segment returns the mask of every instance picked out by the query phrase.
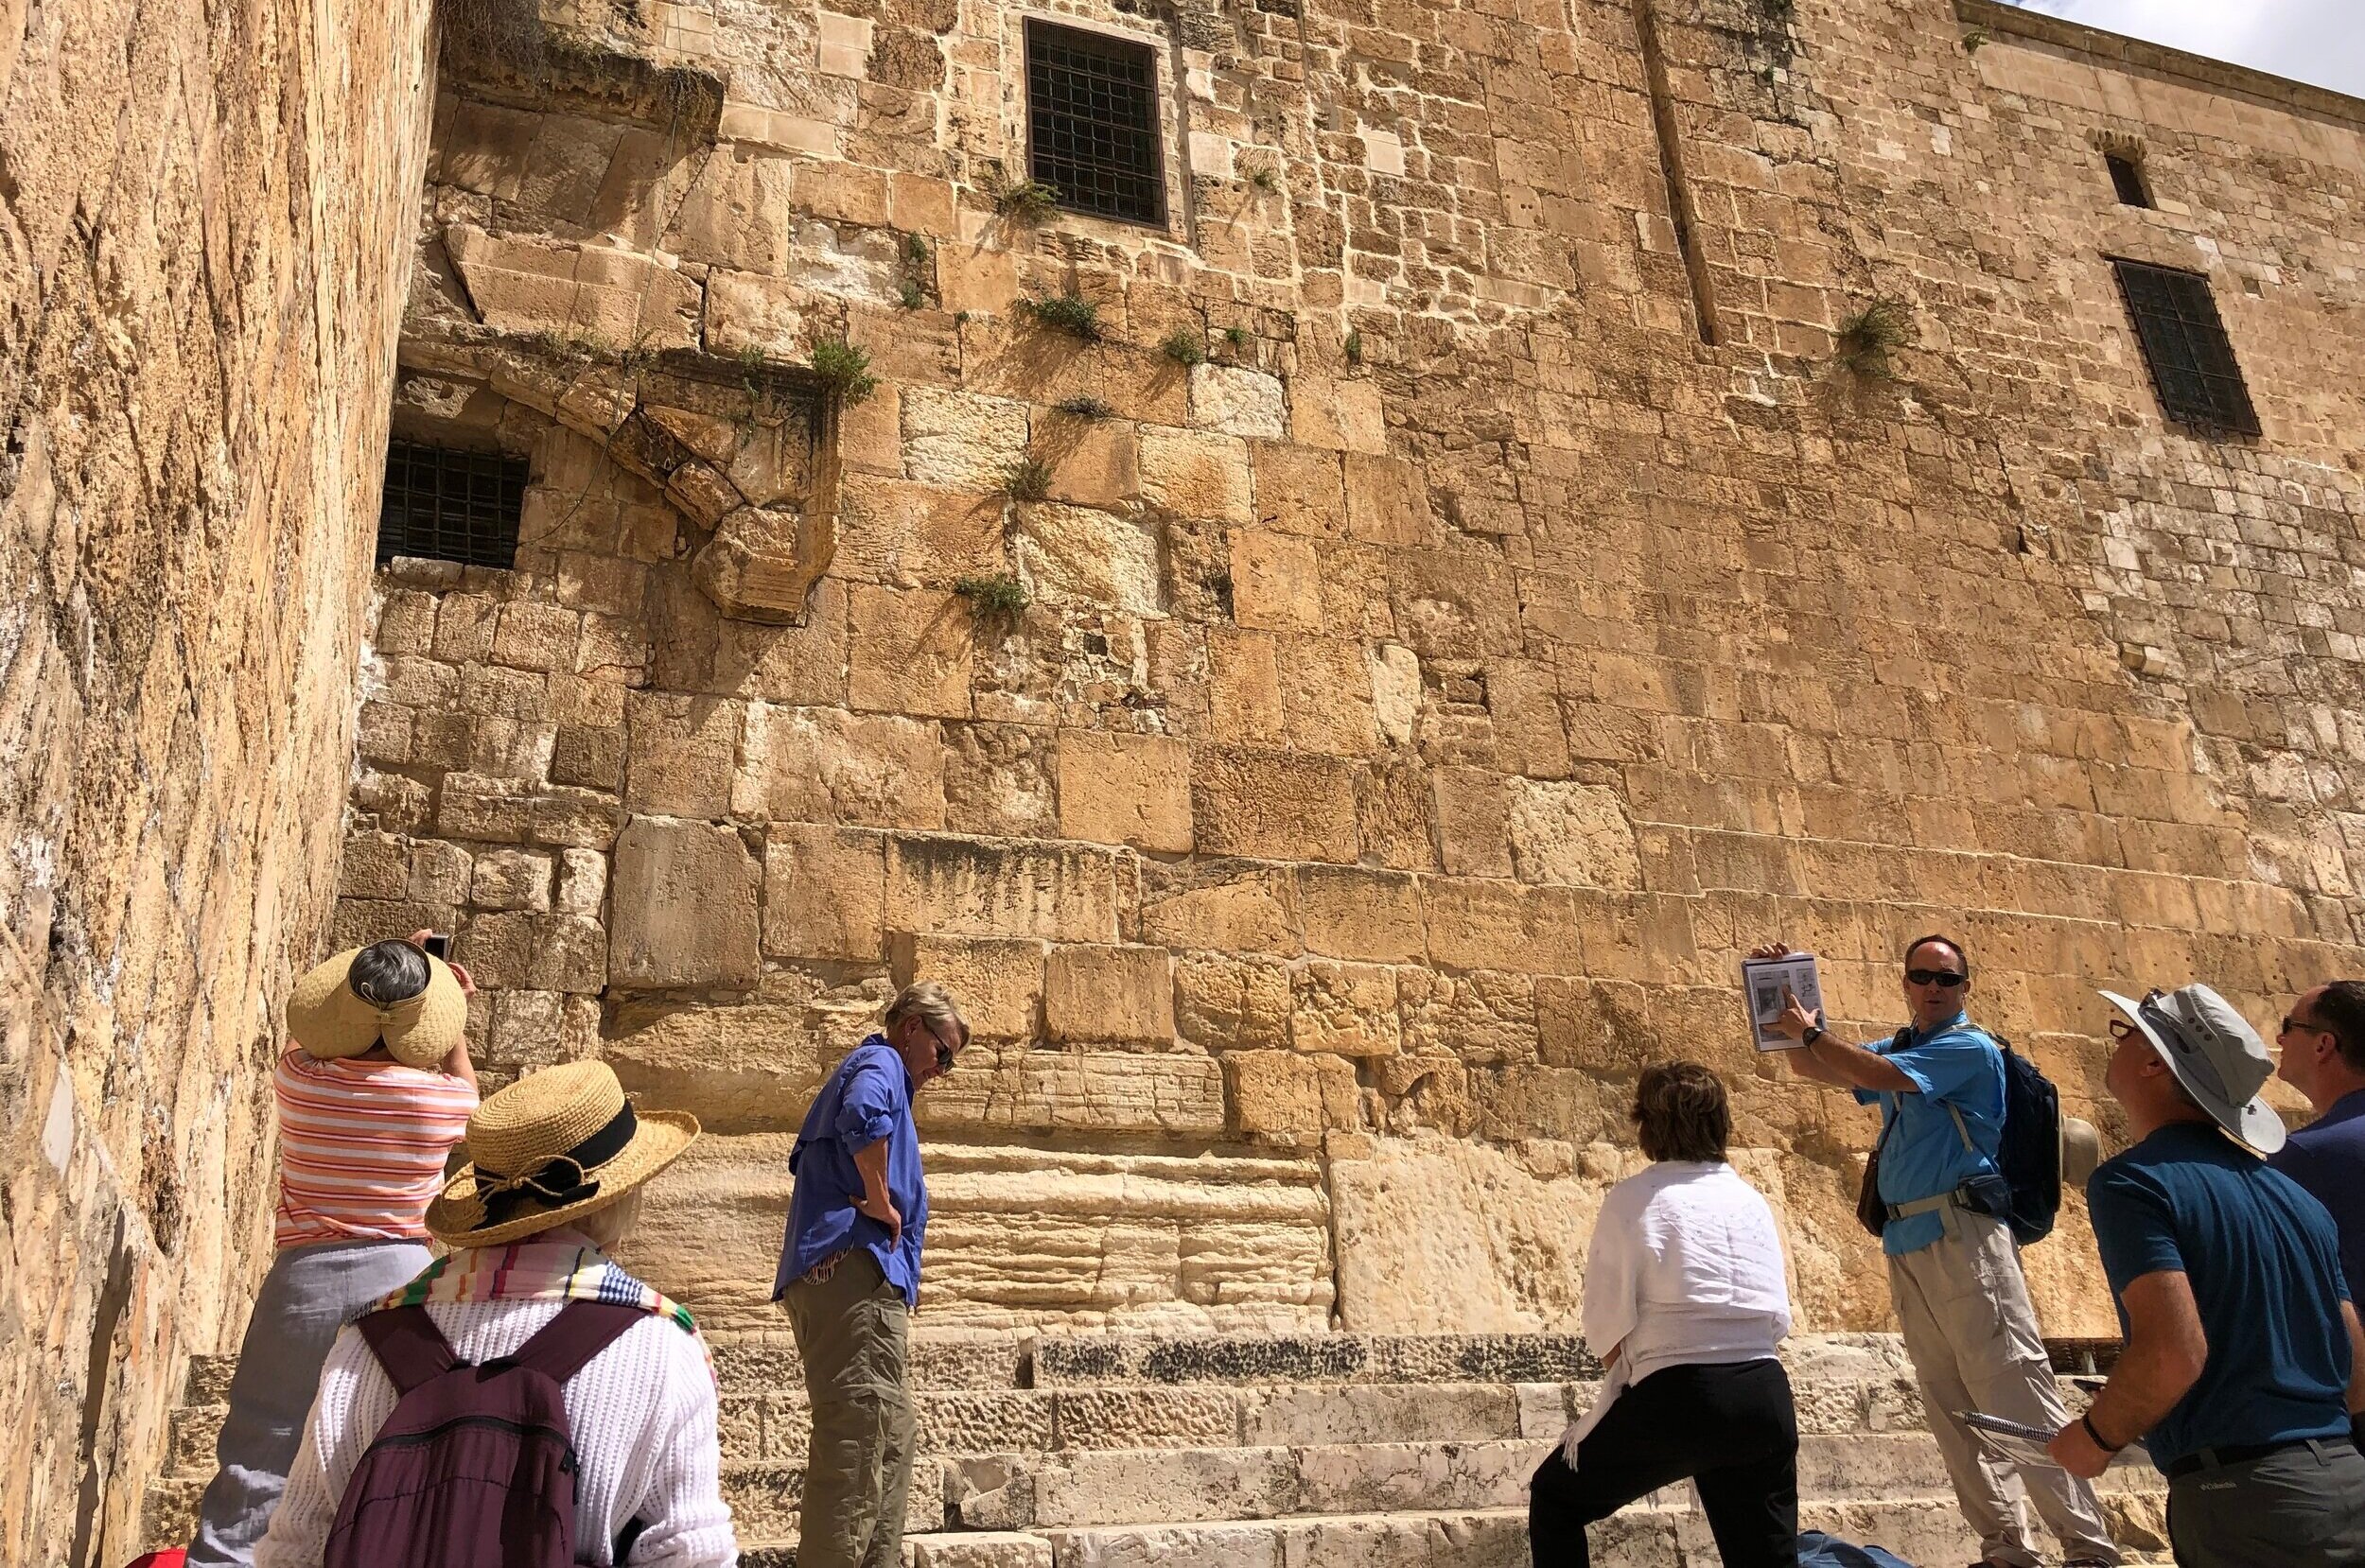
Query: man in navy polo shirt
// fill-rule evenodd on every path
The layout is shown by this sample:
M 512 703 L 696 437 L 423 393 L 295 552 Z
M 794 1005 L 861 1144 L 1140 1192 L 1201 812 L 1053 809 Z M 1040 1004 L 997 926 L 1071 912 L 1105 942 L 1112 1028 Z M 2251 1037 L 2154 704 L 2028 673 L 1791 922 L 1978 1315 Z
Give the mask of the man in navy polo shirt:
M 2093 1225 L 2126 1340 L 2111 1377 L 2084 1417 L 2061 1426 L 2050 1453 L 2072 1474 L 2097 1475 L 2118 1450 L 2141 1437 L 2169 1484 L 2169 1537 L 2184 1568 L 2337 1568 L 2365 1561 L 2365 1464 L 2351 1437 L 2352 1410 L 2365 1403 L 2365 1334 L 2339 1271 L 2337 1232 L 2324 1207 L 2262 1159 L 2284 1143 L 2282 1122 L 2256 1095 L 2273 1069 L 2264 1043 L 2236 1011 L 2209 986 L 2197 984 L 2136 1001 L 2103 992 L 2123 1013 L 2105 1084 L 2127 1111 L 2133 1146 L 2097 1168 L 2086 1186 Z
M 1905 948 L 1903 987 L 1912 1025 L 1896 1038 L 1865 1047 L 1841 1040 L 1795 1001 L 1775 1026 L 1806 1048 L 1787 1054 L 1796 1071 L 1816 1081 L 1851 1089 L 1858 1104 L 1883 1107 L 1876 1186 L 1886 1211 L 1882 1236 L 1895 1307 L 1928 1419 L 1965 1519 L 1982 1540 L 1983 1563 L 1994 1568 L 2032 1568 L 2041 1560 L 2022 1500 L 2006 1491 L 2006 1471 L 1959 1419 L 1967 1411 L 1997 1416 L 2051 1430 L 2067 1419 L 2007 1222 L 1961 1200 L 1964 1188 L 2001 1178 L 1997 1166 L 2006 1107 L 2005 1066 L 1999 1045 L 1967 1017 L 1970 966 L 1959 944 L 1940 934 L 1917 938 Z M 2091 1487 L 2049 1466 L 2020 1469 L 2022 1485 L 2063 1549 L 2067 1568 L 2096 1568 L 2120 1561 Z M 1790 950 L 1777 942 L 1751 956 L 1778 957 Z
M 2283 1019 L 2277 1041 L 2281 1054 L 2276 1074 L 2301 1091 L 2317 1113 L 2315 1122 L 2293 1132 L 2269 1161 L 2326 1205 L 2339 1232 L 2342 1270 L 2353 1296 L 2365 1288 L 2365 982 L 2343 980 L 2321 984 L 2300 997 Z

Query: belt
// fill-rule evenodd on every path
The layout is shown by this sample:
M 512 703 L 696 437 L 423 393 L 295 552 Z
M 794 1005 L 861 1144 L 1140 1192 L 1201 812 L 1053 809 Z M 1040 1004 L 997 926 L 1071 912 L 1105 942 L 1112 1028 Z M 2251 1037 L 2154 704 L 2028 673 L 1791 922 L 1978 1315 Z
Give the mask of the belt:
M 2315 1450 L 2321 1456 L 2326 1449 L 2352 1446 L 2348 1438 L 2336 1437 L 2305 1438 L 2258 1444 L 2228 1445 L 2202 1449 L 2171 1461 L 2162 1469 L 2164 1476 L 2172 1480 L 2210 1469 L 2219 1469 L 2250 1462 L 2289 1450 L 2305 1448 Z

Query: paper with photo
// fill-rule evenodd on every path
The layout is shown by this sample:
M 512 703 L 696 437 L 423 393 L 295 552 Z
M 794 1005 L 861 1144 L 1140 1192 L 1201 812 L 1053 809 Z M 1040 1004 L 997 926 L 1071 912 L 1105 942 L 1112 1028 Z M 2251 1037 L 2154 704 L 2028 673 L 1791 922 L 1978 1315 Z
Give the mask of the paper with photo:
M 1812 953 L 1794 952 L 1778 959 L 1745 959 L 1743 964 L 1743 984 L 1754 1046 L 1761 1052 L 1798 1049 L 1800 1043 L 1778 1032 L 1772 1024 L 1784 1011 L 1786 988 L 1812 1014 L 1820 1014 L 1823 1004 L 1815 959 Z

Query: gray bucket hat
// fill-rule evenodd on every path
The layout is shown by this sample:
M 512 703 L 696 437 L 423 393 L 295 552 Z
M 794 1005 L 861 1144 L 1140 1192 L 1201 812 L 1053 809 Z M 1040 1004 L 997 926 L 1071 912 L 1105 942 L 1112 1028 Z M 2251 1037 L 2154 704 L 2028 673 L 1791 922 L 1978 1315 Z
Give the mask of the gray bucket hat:
M 2099 993 L 2125 1013 L 2144 1034 L 2185 1090 L 2234 1139 L 2263 1158 L 2282 1148 L 2287 1135 L 2279 1115 L 2257 1095 L 2274 1070 L 2266 1043 L 2231 1004 L 2207 984 L 2194 984 L 2168 994 L 2152 989 L 2140 1002 L 2106 990 Z

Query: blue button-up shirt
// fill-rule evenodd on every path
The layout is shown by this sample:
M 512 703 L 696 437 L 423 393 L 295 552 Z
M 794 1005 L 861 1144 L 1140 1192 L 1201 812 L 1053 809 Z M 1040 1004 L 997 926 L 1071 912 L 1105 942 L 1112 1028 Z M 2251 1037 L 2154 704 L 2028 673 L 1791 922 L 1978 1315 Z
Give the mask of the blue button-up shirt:
M 897 1288 L 908 1307 L 916 1305 L 928 1202 L 912 1107 L 914 1086 L 902 1060 L 883 1036 L 873 1034 L 845 1058 L 820 1090 L 807 1113 L 789 1160 L 795 1179 L 789 1217 L 772 1298 L 779 1300 L 788 1285 L 821 1262 L 851 1246 L 861 1246 L 876 1259 L 886 1281 Z M 901 1243 L 890 1243 L 888 1227 L 858 1211 L 853 1205 L 865 1187 L 853 1158 L 855 1151 L 885 1139 L 889 1194 L 902 1221 Z
M 2269 1165 L 2286 1175 L 2323 1204 L 2334 1219 L 2339 1237 L 2341 1267 L 2351 1292 L 2365 1292 L 2365 1089 L 2342 1097 L 2313 1123 L 2289 1134 L 2284 1148 L 2269 1159 Z
M 1975 1175 L 1996 1173 L 2005 1115 L 2006 1083 L 2001 1049 L 1960 1012 L 1953 1019 L 1927 1032 L 1910 1030 L 1902 1047 L 1892 1041 L 1870 1047 L 1912 1080 L 1918 1092 L 1901 1094 L 1856 1089 L 1858 1103 L 1883 1105 L 1883 1140 L 1879 1158 L 1879 1193 L 1892 1208 L 1950 1193 Z M 1883 1234 L 1884 1254 L 1902 1255 L 1932 1246 L 1945 1234 L 1945 1214 L 1934 1211 L 1890 1220 Z M 1964 1127 L 1959 1131 L 1949 1107 L 1960 1112 Z

